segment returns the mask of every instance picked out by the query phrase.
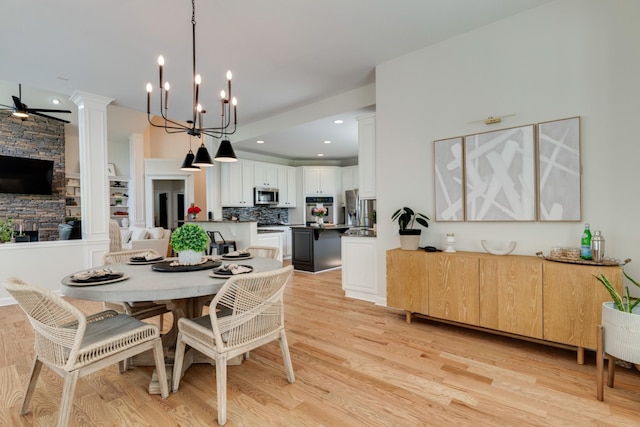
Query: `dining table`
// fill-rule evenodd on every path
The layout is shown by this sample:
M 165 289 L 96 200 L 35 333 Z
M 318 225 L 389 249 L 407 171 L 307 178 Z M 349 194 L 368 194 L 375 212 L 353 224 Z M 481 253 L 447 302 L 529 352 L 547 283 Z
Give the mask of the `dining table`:
M 116 263 L 72 273 L 62 278 L 62 292 L 65 296 L 82 300 L 108 302 L 139 302 L 152 301 L 158 304 L 164 304 L 173 315 L 172 327 L 161 335 L 165 350 L 168 378 L 171 378 L 171 369 L 178 331 L 177 322 L 182 317 L 195 318 L 203 315 L 203 309 L 213 298 L 230 276 L 216 276 L 215 272 L 221 264 L 236 264 L 251 268 L 253 272 L 262 272 L 274 270 L 282 267 L 282 262 L 271 258 L 255 257 L 244 259 L 227 260 L 216 257 L 207 257 L 206 263 L 201 266 L 171 268 L 169 264 L 178 259 L 170 258 L 164 259 L 162 264 L 156 262 L 142 263 L 132 262 Z M 107 269 L 122 276 L 110 280 L 78 282 L 77 278 L 90 271 L 98 271 Z M 191 363 L 214 363 L 209 359 L 192 353 L 185 356 L 184 372 Z M 132 361 L 134 365 L 153 365 L 153 358 L 147 354 Z M 155 373 L 148 390 L 152 394 L 159 394 L 159 387 Z

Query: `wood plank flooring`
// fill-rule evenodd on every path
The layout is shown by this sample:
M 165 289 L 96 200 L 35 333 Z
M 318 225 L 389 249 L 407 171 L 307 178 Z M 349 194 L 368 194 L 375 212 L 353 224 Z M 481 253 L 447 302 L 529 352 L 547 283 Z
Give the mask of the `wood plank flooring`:
M 252 352 L 249 360 L 228 369 L 228 426 L 640 426 L 640 375 L 636 369 L 617 368 L 615 389 L 605 387 L 604 402 L 596 401 L 595 354 L 587 352 L 585 365 L 576 365 L 574 352 L 423 320 L 406 325 L 403 313 L 361 301 L 345 298 L 341 288 L 341 270 L 316 274 L 296 272 L 285 296 L 287 331 L 296 377 L 294 385 L 287 382 L 278 345 L 274 343 Z M 215 367 L 207 365 L 194 365 L 186 372 L 178 391 L 165 400 L 147 392 L 151 368 L 135 367 L 120 375 L 114 366 L 80 379 L 73 404 L 71 426 L 217 426 Z M 28 322 L 18 305 L 0 307 L 0 426 L 52 426 L 56 420 L 62 383 L 58 376 L 44 368 L 36 389 L 29 414 L 21 417 L 19 411 L 33 355 L 33 334 Z M 101 310 L 101 304 L 70 300 L 87 313 Z

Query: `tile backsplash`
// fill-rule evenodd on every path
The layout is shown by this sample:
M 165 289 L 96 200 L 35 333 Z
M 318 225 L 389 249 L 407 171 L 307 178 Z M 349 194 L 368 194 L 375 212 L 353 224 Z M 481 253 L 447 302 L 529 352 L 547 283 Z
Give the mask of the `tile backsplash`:
M 239 208 L 227 207 L 222 209 L 222 215 L 224 219 L 231 219 L 235 216 L 240 220 L 255 220 L 260 224 L 269 224 L 288 223 L 288 210 L 285 208 L 261 207 L 253 207 Z

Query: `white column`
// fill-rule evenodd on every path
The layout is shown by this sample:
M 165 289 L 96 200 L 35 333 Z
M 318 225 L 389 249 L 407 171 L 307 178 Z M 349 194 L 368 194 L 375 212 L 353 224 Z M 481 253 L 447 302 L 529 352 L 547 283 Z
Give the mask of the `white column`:
M 84 92 L 76 91 L 70 98 L 78 107 L 79 147 L 79 155 L 82 205 L 81 210 L 83 239 L 94 240 L 109 239 L 109 190 L 107 172 L 108 153 L 107 148 L 107 107 L 114 99 Z
M 132 180 L 129 184 L 129 218 L 132 226 L 137 227 L 145 227 L 145 197 L 144 140 L 142 134 L 132 134 L 129 139 L 130 159 L 130 168 Z

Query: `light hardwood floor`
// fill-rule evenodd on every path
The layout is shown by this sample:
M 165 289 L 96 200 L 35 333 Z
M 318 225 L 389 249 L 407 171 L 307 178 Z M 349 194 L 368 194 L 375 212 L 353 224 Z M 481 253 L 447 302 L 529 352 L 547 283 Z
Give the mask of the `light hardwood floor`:
M 361 301 L 344 298 L 341 288 L 341 270 L 318 274 L 296 273 L 286 292 L 285 300 L 287 331 L 296 377 L 294 385 L 287 382 L 278 345 L 273 343 L 251 353 L 251 358 L 239 366 L 230 366 L 228 372 L 228 426 L 640 426 L 640 376 L 637 370 L 620 368 L 616 372 L 616 388 L 605 387 L 604 402 L 596 401 L 595 355 L 588 351 L 585 365 L 576 365 L 574 352 L 421 320 L 406 325 L 403 313 Z M 165 400 L 146 392 L 152 368 L 135 367 L 123 374 L 114 366 L 79 380 L 72 411 L 72 426 L 216 426 L 215 367 L 207 365 L 194 365 L 186 372 L 178 391 Z M 18 306 L 0 307 L 0 426 L 47 426 L 55 424 L 63 384 L 58 376 L 44 367 L 28 414 L 20 417 L 19 410 L 32 360 L 33 337 L 30 325 Z M 85 312 L 99 311 L 100 304 L 71 300 Z

